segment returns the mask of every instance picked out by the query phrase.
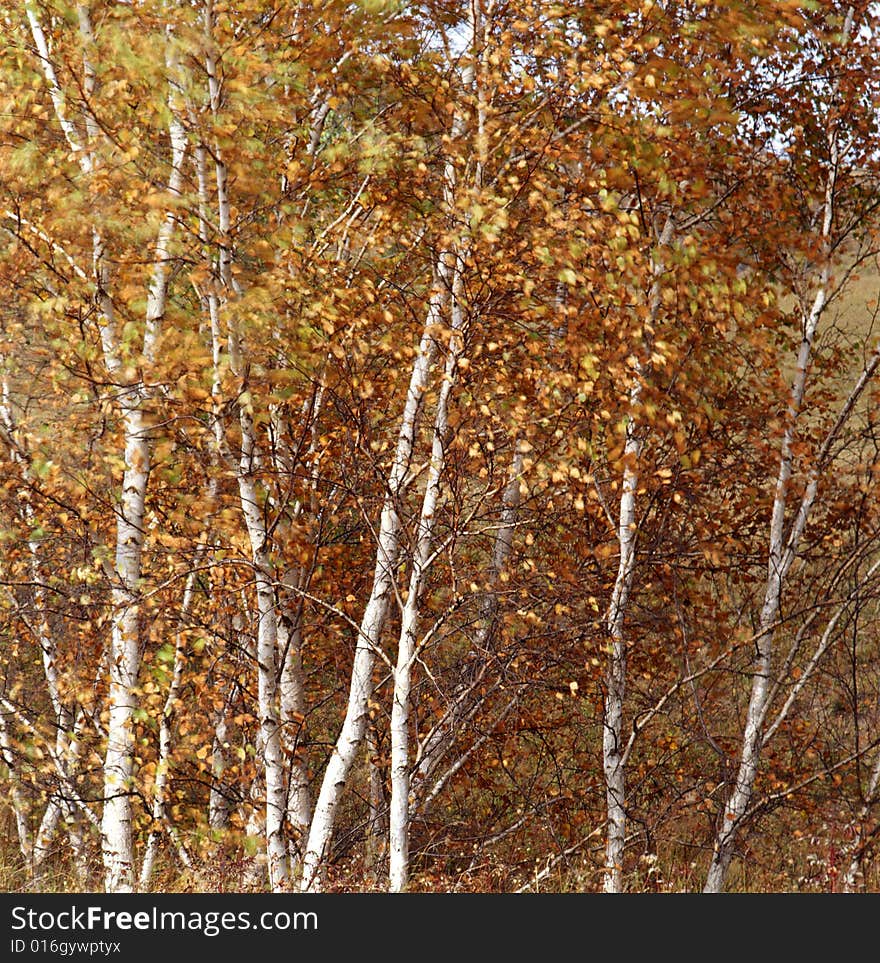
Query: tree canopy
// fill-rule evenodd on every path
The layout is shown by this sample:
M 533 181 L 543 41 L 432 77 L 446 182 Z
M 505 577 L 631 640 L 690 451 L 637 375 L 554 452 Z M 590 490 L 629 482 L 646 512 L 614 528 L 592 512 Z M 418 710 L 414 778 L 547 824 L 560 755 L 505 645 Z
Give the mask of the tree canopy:
M 865 0 L 700 0 L 328 2 L 29 0 L 0 12 L 0 722 L 0 811 L 10 827 L 1 865 L 8 888 L 362 890 L 850 890 L 880 886 L 872 849 L 880 819 L 878 305 L 880 238 L 880 10 Z

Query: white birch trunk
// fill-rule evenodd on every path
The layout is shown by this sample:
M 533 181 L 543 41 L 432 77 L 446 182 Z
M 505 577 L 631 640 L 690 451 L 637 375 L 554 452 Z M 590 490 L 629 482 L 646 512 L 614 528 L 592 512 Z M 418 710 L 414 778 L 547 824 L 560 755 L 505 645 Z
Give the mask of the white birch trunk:
M 291 868 L 300 869 L 311 817 L 311 802 L 307 762 L 301 744 L 306 715 L 306 702 L 303 677 L 301 617 L 301 609 L 298 605 L 294 611 L 283 608 L 279 623 L 278 649 L 281 662 L 280 695 L 282 742 L 289 773 L 287 808 L 288 819 L 295 836 L 289 843 Z
M 279 621 L 275 603 L 275 590 L 268 535 L 255 477 L 259 459 L 255 428 L 248 402 L 243 398 L 238 405 L 241 443 L 237 476 L 240 502 L 250 542 L 257 598 L 257 633 L 256 658 L 258 677 L 259 752 L 263 760 L 265 793 L 262 812 L 259 817 L 253 810 L 248 823 L 248 835 L 255 835 L 259 826 L 265 838 L 269 881 L 272 892 L 289 889 L 290 869 L 284 831 L 287 808 L 287 794 L 278 705 L 278 681 L 276 655 L 279 633 Z M 237 288 L 232 273 L 233 252 L 230 245 L 231 209 L 228 191 L 228 172 L 222 153 L 215 144 L 213 152 L 219 236 L 216 266 L 217 276 L 226 295 Z M 213 364 L 212 396 L 215 443 L 218 458 L 231 463 L 222 414 L 221 366 L 223 333 L 220 319 L 221 301 L 213 291 L 207 297 L 211 327 Z M 214 9 L 212 1 L 208 0 L 202 9 L 206 46 L 205 64 L 211 113 L 216 116 L 221 104 L 221 85 L 213 44 Z M 208 224 L 208 193 L 205 148 L 199 147 L 196 154 L 199 197 L 200 237 L 207 250 L 209 241 Z M 241 373 L 239 338 L 234 325 L 229 323 L 226 333 L 231 370 Z M 251 886 L 257 882 L 255 860 L 247 879 Z M 218 820 L 225 818 L 225 807 L 219 804 L 214 811 Z
M 266 841 L 269 882 L 274 893 L 289 888 L 290 871 L 284 832 L 287 809 L 287 794 L 278 705 L 278 690 L 276 656 L 279 634 L 279 621 L 275 603 L 275 587 L 266 526 L 254 473 L 259 461 L 254 423 L 246 401 L 242 400 L 239 411 L 241 446 L 237 477 L 240 502 L 250 542 L 257 597 L 257 638 L 256 659 L 258 678 L 258 712 L 260 723 L 259 747 L 264 766 L 265 802 L 261 822 Z M 212 336 L 213 370 L 212 394 L 214 411 L 213 424 L 218 458 L 229 461 L 231 457 L 226 441 L 221 409 L 220 369 L 222 350 L 222 335 L 219 299 L 211 293 L 208 299 Z M 216 160 L 216 177 L 221 228 L 228 231 L 230 215 L 226 184 L 225 164 Z M 224 245 L 219 256 L 218 272 L 224 284 L 231 284 L 231 255 Z M 225 822 L 227 808 L 215 793 L 215 820 Z M 229 341 L 234 367 L 238 365 L 237 337 L 230 328 Z M 200 183 L 200 192 L 204 198 L 205 185 Z M 223 765 L 225 758 L 220 754 L 218 764 Z M 222 745 L 219 736 L 214 745 Z
M 775 634 L 786 575 L 796 555 L 816 490 L 808 488 L 790 533 L 786 539 L 785 525 L 789 486 L 792 474 L 794 455 L 793 449 L 818 324 L 827 303 L 830 280 L 830 243 L 833 226 L 836 182 L 839 160 L 836 128 L 829 135 L 830 155 L 824 202 L 822 231 L 824 264 L 820 272 L 819 283 L 811 308 L 804 320 L 803 335 L 797 358 L 797 369 L 793 380 L 787 415 L 787 424 L 782 438 L 778 473 L 769 531 L 768 571 L 756 642 L 757 652 L 736 780 L 718 827 L 704 893 L 720 893 L 724 887 L 741 821 L 751 802 L 763 744 L 763 726 L 768 707 Z M 845 37 L 852 27 L 852 8 L 847 17 Z
M 620 554 L 619 565 L 607 617 L 608 632 L 612 641 L 603 714 L 603 766 L 606 788 L 607 817 L 604 892 L 617 893 L 622 891 L 622 869 L 626 828 L 626 776 L 623 761 L 623 709 L 626 690 L 627 645 L 624 630 L 625 618 L 635 565 L 636 531 L 636 494 L 639 476 L 638 465 L 644 441 L 632 417 L 627 426 L 624 454 L 626 461 L 620 502 L 618 536 Z M 630 408 L 634 411 L 641 398 L 641 386 L 637 381 L 630 392 Z
M 136 691 L 140 660 L 139 585 L 144 535 L 145 502 L 151 461 L 149 429 L 144 420 L 142 408 L 148 392 L 142 385 L 134 385 L 124 392 L 120 401 L 125 431 L 125 465 L 117 526 L 115 571 L 118 581 L 113 590 L 114 615 L 112 629 L 109 668 L 109 713 L 104 771 L 104 791 L 105 807 L 102 822 L 102 844 L 107 892 L 130 892 L 134 884 L 134 862 L 130 789 L 133 772 L 133 715 L 137 706 Z M 166 299 L 168 250 L 174 227 L 173 216 L 169 213 L 159 230 L 147 303 L 143 350 L 144 362 L 152 362 Z M 176 119 L 171 119 L 172 171 L 168 186 L 170 194 L 179 195 L 182 185 L 182 167 L 187 141 L 182 126 Z
M 302 890 L 320 891 L 322 883 L 322 870 L 332 834 L 337 807 L 349 773 L 363 738 L 368 716 L 368 701 L 373 689 L 372 675 L 377 649 L 392 593 L 399 550 L 400 521 L 398 504 L 406 486 L 409 467 L 415 444 L 418 421 L 435 347 L 436 326 L 441 322 L 447 270 L 441 263 L 438 281 L 431 298 L 425 326 L 411 374 L 394 457 L 388 478 L 387 491 L 380 520 L 376 561 L 371 592 L 363 614 L 355 650 L 347 708 L 341 731 L 330 755 L 312 817 L 303 868 Z
M 134 857 L 132 835 L 131 793 L 133 770 L 133 715 L 137 706 L 136 691 L 140 659 L 139 588 L 143 542 L 145 499 L 150 466 L 148 431 L 143 422 L 139 393 L 134 388 L 134 398 L 125 402 L 125 466 L 119 517 L 117 523 L 116 574 L 120 583 L 113 588 L 114 613 L 109 664 L 109 716 L 107 726 L 107 744 L 104 762 L 104 809 L 102 821 L 102 848 L 107 892 L 132 892 L 134 885 Z
M 15 822 L 19 851 L 26 866 L 31 864 L 33 843 L 31 839 L 27 801 L 21 786 L 18 774 L 14 751 L 5 715 L 0 709 L 0 758 L 7 769 L 10 786 L 9 799 Z
M 60 685 L 55 640 L 48 621 L 43 574 L 40 562 L 40 540 L 33 536 L 28 539 L 28 560 L 30 580 L 33 588 L 34 625 L 28 625 L 40 649 L 46 686 L 53 712 L 56 756 L 63 761 L 67 759 L 69 735 L 73 722 L 71 710 L 63 701 Z M 24 801 L 15 771 L 7 727 L 3 717 L 0 735 L 3 754 L 9 768 L 12 785 L 11 799 L 16 819 L 20 845 L 24 845 L 23 828 L 27 834 L 27 860 L 34 883 L 39 889 L 50 856 L 54 854 L 53 842 L 64 806 L 62 794 L 54 793 L 50 796 L 35 835 L 31 841 Z M 4 372 L 0 394 L 0 420 L 12 463 L 17 465 L 25 485 L 31 484 L 29 451 L 17 439 L 17 425 L 13 410 L 8 380 Z M 20 494 L 20 517 L 30 531 L 34 532 L 39 525 L 30 500 L 30 493 L 25 487 Z
M 298 565 L 284 573 L 277 591 L 278 619 L 278 662 L 280 669 L 279 687 L 282 745 L 288 771 L 287 815 L 292 834 L 288 841 L 291 875 L 298 881 L 301 877 L 302 860 L 311 819 L 311 795 L 308 773 L 308 761 L 304 747 L 305 724 L 307 707 L 302 655 L 303 643 L 302 631 L 304 600 L 302 593 L 307 590 L 310 574 L 306 565 Z M 274 437 L 271 448 L 274 469 L 279 477 L 292 477 L 298 457 L 291 449 L 285 437 L 286 422 L 280 405 L 270 408 L 270 421 Z M 323 400 L 324 386 L 321 380 L 310 400 L 303 405 L 303 421 L 310 422 L 309 441 L 306 452 L 306 463 L 310 464 L 316 453 L 317 431 L 316 424 Z M 312 480 L 309 486 L 313 513 L 319 515 L 316 482 Z M 294 503 L 292 514 L 294 518 L 300 518 L 304 502 L 298 498 Z M 277 511 L 284 511 L 283 506 L 275 506 Z
M 620 893 L 623 888 L 623 863 L 626 832 L 626 764 L 623 719 L 627 679 L 627 644 L 625 624 L 636 561 L 637 526 L 636 519 L 636 499 L 639 482 L 639 467 L 644 441 L 643 431 L 637 421 L 643 388 L 642 379 L 650 368 L 650 361 L 638 361 L 629 395 L 629 420 L 627 425 L 624 450 L 624 466 L 618 517 L 619 564 L 606 618 L 611 647 L 603 709 L 603 769 L 605 781 L 607 820 L 603 890 L 607 893 Z M 649 298 L 649 318 L 652 325 L 656 322 L 660 304 L 660 275 L 663 268 L 661 260 L 655 259 L 653 267 L 654 278 Z M 659 247 L 665 247 L 671 242 L 674 226 L 671 216 L 667 220 L 659 240 Z
M 264 515 L 259 501 L 254 473 L 256 466 L 256 443 L 253 419 L 246 405 L 242 404 L 240 410 L 240 423 L 242 436 L 241 459 L 238 481 L 241 504 L 251 545 L 257 596 L 257 629 L 258 707 L 261 736 L 260 740 L 265 772 L 265 830 L 269 879 L 273 893 L 282 891 L 288 887 L 289 871 L 284 829 L 287 806 L 287 795 L 278 708 L 276 653 L 278 630 L 273 576 Z
M 211 500 L 215 500 L 219 490 L 217 476 L 224 462 L 232 462 L 224 434 L 222 388 L 221 384 L 222 338 L 218 297 L 213 288 L 204 299 L 208 312 L 211 333 L 212 363 L 211 401 L 214 444 L 211 487 Z M 230 815 L 233 808 L 231 801 L 223 790 L 223 779 L 228 763 L 226 752 L 227 734 L 227 715 L 233 686 L 229 688 L 223 706 L 213 714 L 212 767 L 212 781 L 208 804 L 208 822 L 211 829 L 221 832 L 228 828 Z M 206 259 L 210 259 L 209 238 L 209 196 L 207 162 L 207 150 L 203 144 L 195 148 L 199 219 L 199 236 Z M 195 113 L 190 107 L 191 121 L 195 124 Z
M 138 603 L 143 543 L 145 499 L 150 468 L 149 432 L 143 417 L 143 404 L 147 393 L 143 385 L 132 384 L 121 393 L 119 404 L 125 435 L 124 468 L 116 534 L 114 605 L 109 658 L 109 713 L 104 770 L 104 809 L 101 826 L 106 891 L 127 893 L 134 888 L 134 857 L 132 837 L 130 791 L 133 772 L 133 721 L 140 656 L 140 637 Z M 92 117 L 87 117 L 83 133 L 69 117 L 65 97 L 54 70 L 51 53 L 34 4 L 28 3 L 25 10 L 57 118 L 70 147 L 76 152 L 82 172 L 88 177 L 95 168 L 94 152 L 99 130 Z M 169 248 L 175 224 L 171 211 L 158 229 L 147 301 L 143 347 L 144 362 L 152 360 L 165 307 Z M 93 268 L 99 312 L 98 320 L 106 367 L 113 375 L 120 371 L 120 361 L 108 288 L 109 274 L 98 219 L 93 224 Z M 172 155 L 168 192 L 179 196 L 182 185 L 182 168 L 187 142 L 185 132 L 177 117 L 174 92 L 169 93 L 170 120 L 169 127 Z M 83 90 L 88 97 L 94 93 L 96 75 L 88 57 L 94 38 L 88 8 L 80 4 L 77 9 L 83 52 Z M 169 51 L 168 69 L 175 70 Z
M 389 813 L 389 887 L 391 892 L 403 892 L 407 888 L 409 873 L 409 815 L 410 807 L 409 706 L 412 666 L 416 653 L 420 598 L 425 579 L 432 563 L 433 534 L 444 466 L 450 396 L 457 377 L 458 361 L 463 349 L 465 314 L 462 303 L 461 265 L 457 264 L 453 270 L 452 326 L 447 358 L 435 416 L 430 463 L 418 526 L 415 551 L 406 599 L 402 614 L 397 663 L 395 668 L 391 721 L 391 797 Z
M 358 750 L 363 740 L 368 717 L 368 701 L 372 691 L 372 675 L 376 652 L 387 615 L 399 550 L 400 520 L 396 506 L 406 486 L 408 468 L 413 453 L 423 393 L 426 389 L 435 347 L 435 328 L 442 320 L 444 300 L 452 279 L 447 255 L 440 254 L 437 267 L 437 283 L 431 298 L 417 356 L 413 366 L 394 458 L 388 478 L 387 491 L 380 520 L 376 561 L 371 592 L 363 614 L 356 645 L 347 708 L 342 728 L 329 758 L 313 814 L 304 862 L 302 891 L 320 891 L 322 884 L 322 872 L 332 835 L 337 806 Z M 458 174 L 452 161 L 448 158 L 444 172 L 443 195 L 447 210 L 453 213 Z M 470 10 L 473 46 L 477 48 L 478 6 L 474 2 Z M 452 124 L 452 137 L 458 137 L 464 132 L 464 113 L 456 112 Z M 464 86 L 473 84 L 475 69 L 472 61 L 463 70 Z
M 850 849 L 851 855 L 849 864 L 843 879 L 843 891 L 849 893 L 857 892 L 863 882 L 863 862 L 867 845 L 875 835 L 867 832 L 867 825 L 872 809 L 876 802 L 880 785 L 880 752 L 877 753 L 871 773 L 864 804 L 859 812 L 856 825 L 856 834 Z

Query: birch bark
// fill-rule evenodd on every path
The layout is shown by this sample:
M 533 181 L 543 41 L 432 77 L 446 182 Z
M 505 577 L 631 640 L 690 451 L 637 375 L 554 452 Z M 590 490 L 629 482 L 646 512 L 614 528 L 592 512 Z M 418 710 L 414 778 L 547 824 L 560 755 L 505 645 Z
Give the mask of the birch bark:
M 789 400 L 786 425 L 780 447 L 779 465 L 769 530 L 768 569 L 756 643 L 756 658 L 736 780 L 718 826 L 704 892 L 719 893 L 724 888 L 741 822 L 751 802 L 763 743 L 763 728 L 768 706 L 776 629 L 786 576 L 798 552 L 801 536 L 811 508 L 816 489 L 809 486 L 788 534 L 785 525 L 794 458 L 794 447 L 817 329 L 828 299 L 831 272 L 830 259 L 835 210 L 835 191 L 840 161 L 839 129 L 834 123 L 828 136 L 829 158 L 825 189 L 821 234 L 824 259 L 812 305 L 803 322 L 803 334 Z M 843 30 L 843 44 L 852 30 L 854 10 L 849 8 Z M 836 98 L 839 80 L 832 85 L 832 101 Z
M 412 666 L 415 658 L 420 599 L 426 577 L 433 561 L 433 537 L 445 461 L 450 397 L 457 377 L 458 362 L 464 347 L 464 333 L 466 314 L 462 300 L 461 264 L 457 260 L 453 268 L 452 295 L 452 323 L 446 362 L 435 415 L 430 462 L 417 530 L 415 554 L 405 602 L 402 614 L 397 663 L 394 673 L 394 686 L 391 719 L 391 794 L 389 818 L 389 887 L 392 892 L 403 892 L 407 887 L 409 872 L 409 823 L 410 801 L 409 706 Z
M 260 742 L 265 768 L 266 797 L 265 806 L 265 830 L 269 878 L 273 893 L 287 888 L 289 873 L 284 827 L 287 805 L 287 795 L 278 708 L 276 652 L 278 625 L 275 603 L 274 582 L 264 515 L 258 497 L 255 475 L 257 453 L 255 432 L 252 415 L 245 404 L 240 404 L 241 456 L 238 483 L 242 508 L 251 544 L 257 599 L 257 632 L 258 704 L 261 738 Z
M 329 759 L 314 808 L 304 860 L 302 886 L 303 891 L 319 891 L 322 886 L 321 874 L 333 829 L 337 807 L 349 773 L 363 738 L 368 717 L 368 703 L 372 690 L 372 674 L 381 632 L 384 626 L 392 593 L 399 550 L 400 520 L 398 505 L 407 483 L 407 476 L 415 444 L 418 423 L 435 348 L 436 329 L 442 320 L 442 311 L 446 298 L 446 266 L 443 262 L 430 302 L 426 322 L 411 374 L 395 452 L 388 478 L 386 493 L 380 520 L 377 551 L 371 591 L 361 621 L 354 656 L 346 715 Z
M 605 893 L 618 893 L 623 891 L 623 862 L 626 833 L 626 766 L 623 718 L 627 679 L 627 645 L 625 622 L 636 563 L 637 524 L 636 519 L 636 503 L 640 470 L 639 465 L 644 444 L 644 430 L 637 421 L 643 390 L 643 380 L 650 369 L 649 357 L 636 361 L 628 407 L 630 414 L 625 437 L 624 466 L 618 517 L 619 565 L 606 617 L 606 624 L 611 647 L 603 712 L 603 769 L 605 778 L 607 818 L 604 889 Z M 656 321 L 660 304 L 660 279 L 663 269 L 662 255 L 655 257 L 653 269 L 654 278 L 649 297 L 649 319 L 652 326 Z M 673 221 L 669 217 L 658 240 L 661 249 L 669 245 L 673 232 Z
M 109 712 L 104 763 L 104 808 L 101 825 L 106 891 L 127 892 L 134 888 L 134 859 L 130 794 L 134 763 L 132 726 L 140 661 L 139 588 L 144 535 L 145 501 L 150 468 L 150 442 L 143 407 L 149 392 L 143 382 L 128 380 L 118 396 L 118 407 L 124 429 L 124 467 L 117 520 L 112 623 L 109 662 Z M 49 45 L 35 4 L 28 2 L 25 10 L 56 117 L 71 148 L 76 154 L 86 184 L 95 169 L 101 131 L 88 105 L 82 131 L 70 117 L 66 99 L 55 71 Z M 173 212 L 169 211 L 160 225 L 153 252 L 153 265 L 148 289 L 142 352 L 144 366 L 148 368 L 153 360 L 166 301 L 170 247 L 175 228 Z M 92 265 L 98 309 L 98 321 L 106 369 L 117 379 L 122 372 L 109 288 L 110 274 L 97 211 L 92 226 Z M 169 124 L 171 163 L 167 189 L 170 196 L 180 196 L 187 136 L 177 114 L 174 78 L 177 68 L 170 44 L 167 51 Z M 77 14 L 83 53 L 83 91 L 88 102 L 96 94 L 96 73 L 89 59 L 95 38 L 88 6 L 78 5 Z
M 14 748 L 4 712 L 0 708 L 0 759 L 7 768 L 10 787 L 10 801 L 15 821 L 19 851 L 26 866 L 31 864 L 33 843 L 30 832 L 27 801 L 20 781 Z
M 408 484 L 408 471 L 415 447 L 423 394 L 428 386 L 438 327 L 443 321 L 445 303 L 452 289 L 457 254 L 454 250 L 438 255 L 434 285 L 418 350 L 411 374 L 393 461 L 389 472 L 377 538 L 377 551 L 371 591 L 362 617 L 356 646 L 345 718 L 327 765 L 313 814 L 304 862 L 302 891 L 321 890 L 323 868 L 332 835 L 337 806 L 358 750 L 363 741 L 368 720 L 368 704 L 372 689 L 372 672 L 393 589 L 399 550 L 401 521 L 398 507 L 400 499 Z M 469 11 L 473 57 L 462 72 L 463 87 L 470 88 L 474 81 L 481 26 L 478 2 L 473 2 Z M 458 176 L 453 160 L 446 159 L 442 197 L 451 221 L 454 217 Z M 457 110 L 453 116 L 451 131 L 453 139 L 460 137 L 466 128 L 463 111 Z M 481 164 L 478 160 L 475 172 L 477 183 L 481 176 Z
M 880 786 L 880 752 L 875 758 L 871 773 L 864 803 L 859 812 L 856 822 L 855 837 L 850 848 L 850 861 L 843 879 L 843 888 L 845 892 L 850 893 L 857 892 L 863 882 L 863 862 L 868 846 L 875 837 L 877 831 L 868 833 L 868 821 L 873 807 L 876 803 Z

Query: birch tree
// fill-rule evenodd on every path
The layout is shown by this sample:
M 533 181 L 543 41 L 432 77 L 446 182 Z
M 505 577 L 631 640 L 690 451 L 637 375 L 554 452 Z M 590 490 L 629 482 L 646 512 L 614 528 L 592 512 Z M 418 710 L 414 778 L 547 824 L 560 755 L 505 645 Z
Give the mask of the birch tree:
M 840 180 L 846 175 L 841 113 L 844 94 L 839 73 L 831 85 L 828 98 L 834 112 L 825 127 L 824 180 L 818 236 L 818 268 L 815 275 L 811 302 L 805 304 L 801 322 L 802 333 L 779 452 L 778 468 L 768 539 L 768 571 L 755 646 L 757 653 L 736 781 L 723 810 L 704 891 L 717 893 L 723 889 L 740 825 L 751 801 L 764 740 L 764 725 L 769 703 L 775 640 L 787 577 L 796 558 L 824 475 L 830 467 L 838 438 L 880 363 L 876 349 L 866 360 L 863 370 L 840 407 L 835 419 L 817 449 L 799 501 L 790 506 L 795 438 L 804 419 L 803 406 L 818 330 L 832 293 L 833 250 L 840 241 Z M 845 52 L 854 30 L 855 10 L 851 5 L 846 11 L 839 36 L 832 43 Z M 829 60 L 835 60 L 835 49 L 829 49 Z
M 10 877 L 25 888 L 466 891 L 871 888 L 877 773 L 876 699 L 880 432 L 877 427 L 877 9 L 866 3 L 685 2 L 374 4 L 145 3 L 105 5 L 38 0 L 0 12 L 0 288 L 0 775 Z

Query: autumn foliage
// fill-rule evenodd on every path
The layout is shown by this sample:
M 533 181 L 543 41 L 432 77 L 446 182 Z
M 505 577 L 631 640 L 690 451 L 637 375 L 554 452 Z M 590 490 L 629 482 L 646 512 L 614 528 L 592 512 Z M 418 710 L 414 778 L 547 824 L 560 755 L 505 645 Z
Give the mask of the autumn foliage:
M 67 4 L 33 0 L 3 10 L 0 61 L 0 812 L 8 831 L 0 883 L 7 888 L 445 890 L 849 890 L 880 887 L 872 849 L 880 819 L 880 586 L 877 399 L 880 188 L 878 9 L 865 1 L 679 0 L 257 3 L 252 0 Z

